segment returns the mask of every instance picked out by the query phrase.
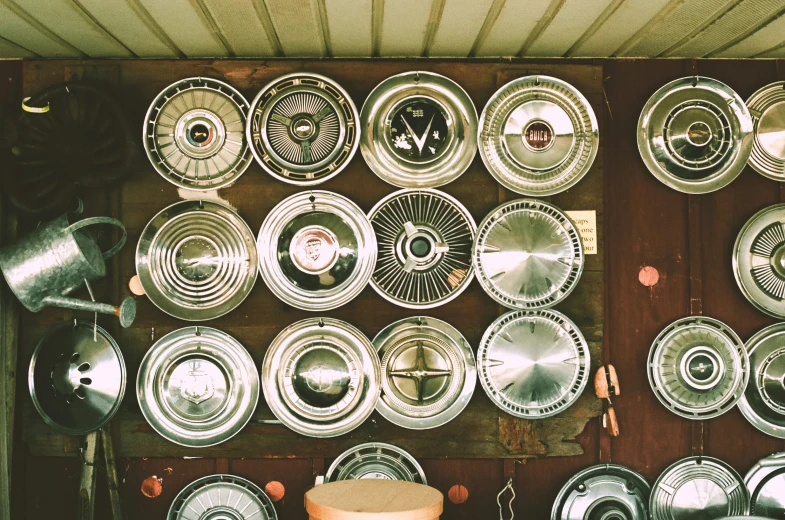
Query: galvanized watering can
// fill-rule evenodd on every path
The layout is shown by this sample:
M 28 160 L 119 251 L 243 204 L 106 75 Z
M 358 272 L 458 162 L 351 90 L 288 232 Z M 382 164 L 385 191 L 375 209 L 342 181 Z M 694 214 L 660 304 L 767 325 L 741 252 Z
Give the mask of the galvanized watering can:
M 66 296 L 83 285 L 87 285 L 92 298 L 92 290 L 88 282 L 104 277 L 106 273 L 105 260 L 118 252 L 125 243 L 127 236 L 126 230 L 121 222 L 109 217 L 91 217 L 72 223 L 72 214 L 66 213 L 48 222 L 42 224 L 34 231 L 13 244 L 7 245 L 0 250 L 0 269 L 10 288 L 23 305 L 32 312 L 36 312 L 47 306 L 51 306 L 117 315 L 123 327 L 129 327 L 135 318 L 136 308 L 135 299 L 127 297 L 119 307 Z M 81 230 L 85 227 L 99 224 L 112 224 L 122 229 L 122 238 L 109 250 L 103 253 L 93 237 Z

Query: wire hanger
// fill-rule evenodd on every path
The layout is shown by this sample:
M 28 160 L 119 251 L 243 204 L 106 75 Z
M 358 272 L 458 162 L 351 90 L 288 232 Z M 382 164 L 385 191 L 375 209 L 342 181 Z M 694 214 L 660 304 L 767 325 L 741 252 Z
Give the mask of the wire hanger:
M 516 496 L 513 486 L 513 481 L 512 477 L 510 477 L 505 487 L 498 493 L 497 498 L 497 504 L 499 507 L 500 520 L 504 520 L 504 516 L 503 507 L 501 501 L 506 491 L 509 489 L 511 493 L 511 496 L 508 505 L 510 512 L 510 516 L 509 520 L 514 520 L 513 502 Z

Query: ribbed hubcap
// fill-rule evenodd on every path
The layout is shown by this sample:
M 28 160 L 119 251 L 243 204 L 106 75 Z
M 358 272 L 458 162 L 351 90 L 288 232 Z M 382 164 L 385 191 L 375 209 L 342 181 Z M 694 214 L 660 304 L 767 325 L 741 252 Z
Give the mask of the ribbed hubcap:
M 177 82 L 164 89 L 152 103 L 146 115 L 144 133 L 147 156 L 157 171 L 170 182 L 184 188 L 200 190 L 210 190 L 224 187 L 234 182 L 244 173 L 251 161 L 251 152 L 245 137 L 246 115 L 249 109 L 248 103 L 240 93 L 228 84 L 209 78 L 189 78 Z

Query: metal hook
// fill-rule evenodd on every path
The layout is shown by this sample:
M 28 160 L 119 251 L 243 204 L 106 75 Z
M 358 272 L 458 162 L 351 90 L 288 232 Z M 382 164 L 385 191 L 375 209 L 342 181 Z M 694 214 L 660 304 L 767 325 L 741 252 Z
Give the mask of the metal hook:
M 504 520 L 504 515 L 501 500 L 507 490 L 509 489 L 511 493 L 511 497 L 509 501 L 508 506 L 511 515 L 509 520 L 514 520 L 513 502 L 516 496 L 513 486 L 513 480 L 510 476 L 506 485 L 499 493 L 496 500 L 498 507 L 499 505 L 500 520 Z
M 84 210 L 84 204 L 81 198 L 77 197 L 76 198 L 77 202 L 77 206 L 75 210 L 72 213 L 77 216 L 82 214 Z

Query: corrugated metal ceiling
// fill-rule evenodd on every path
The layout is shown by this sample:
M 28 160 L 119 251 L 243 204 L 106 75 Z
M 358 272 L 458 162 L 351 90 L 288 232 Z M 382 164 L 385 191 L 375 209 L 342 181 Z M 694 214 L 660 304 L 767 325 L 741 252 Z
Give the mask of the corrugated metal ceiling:
M 500 57 L 688 57 L 785 58 L 785 0 L 0 0 L 0 58 L 76 57 L 141 58 L 240 57 L 374 57 Z

